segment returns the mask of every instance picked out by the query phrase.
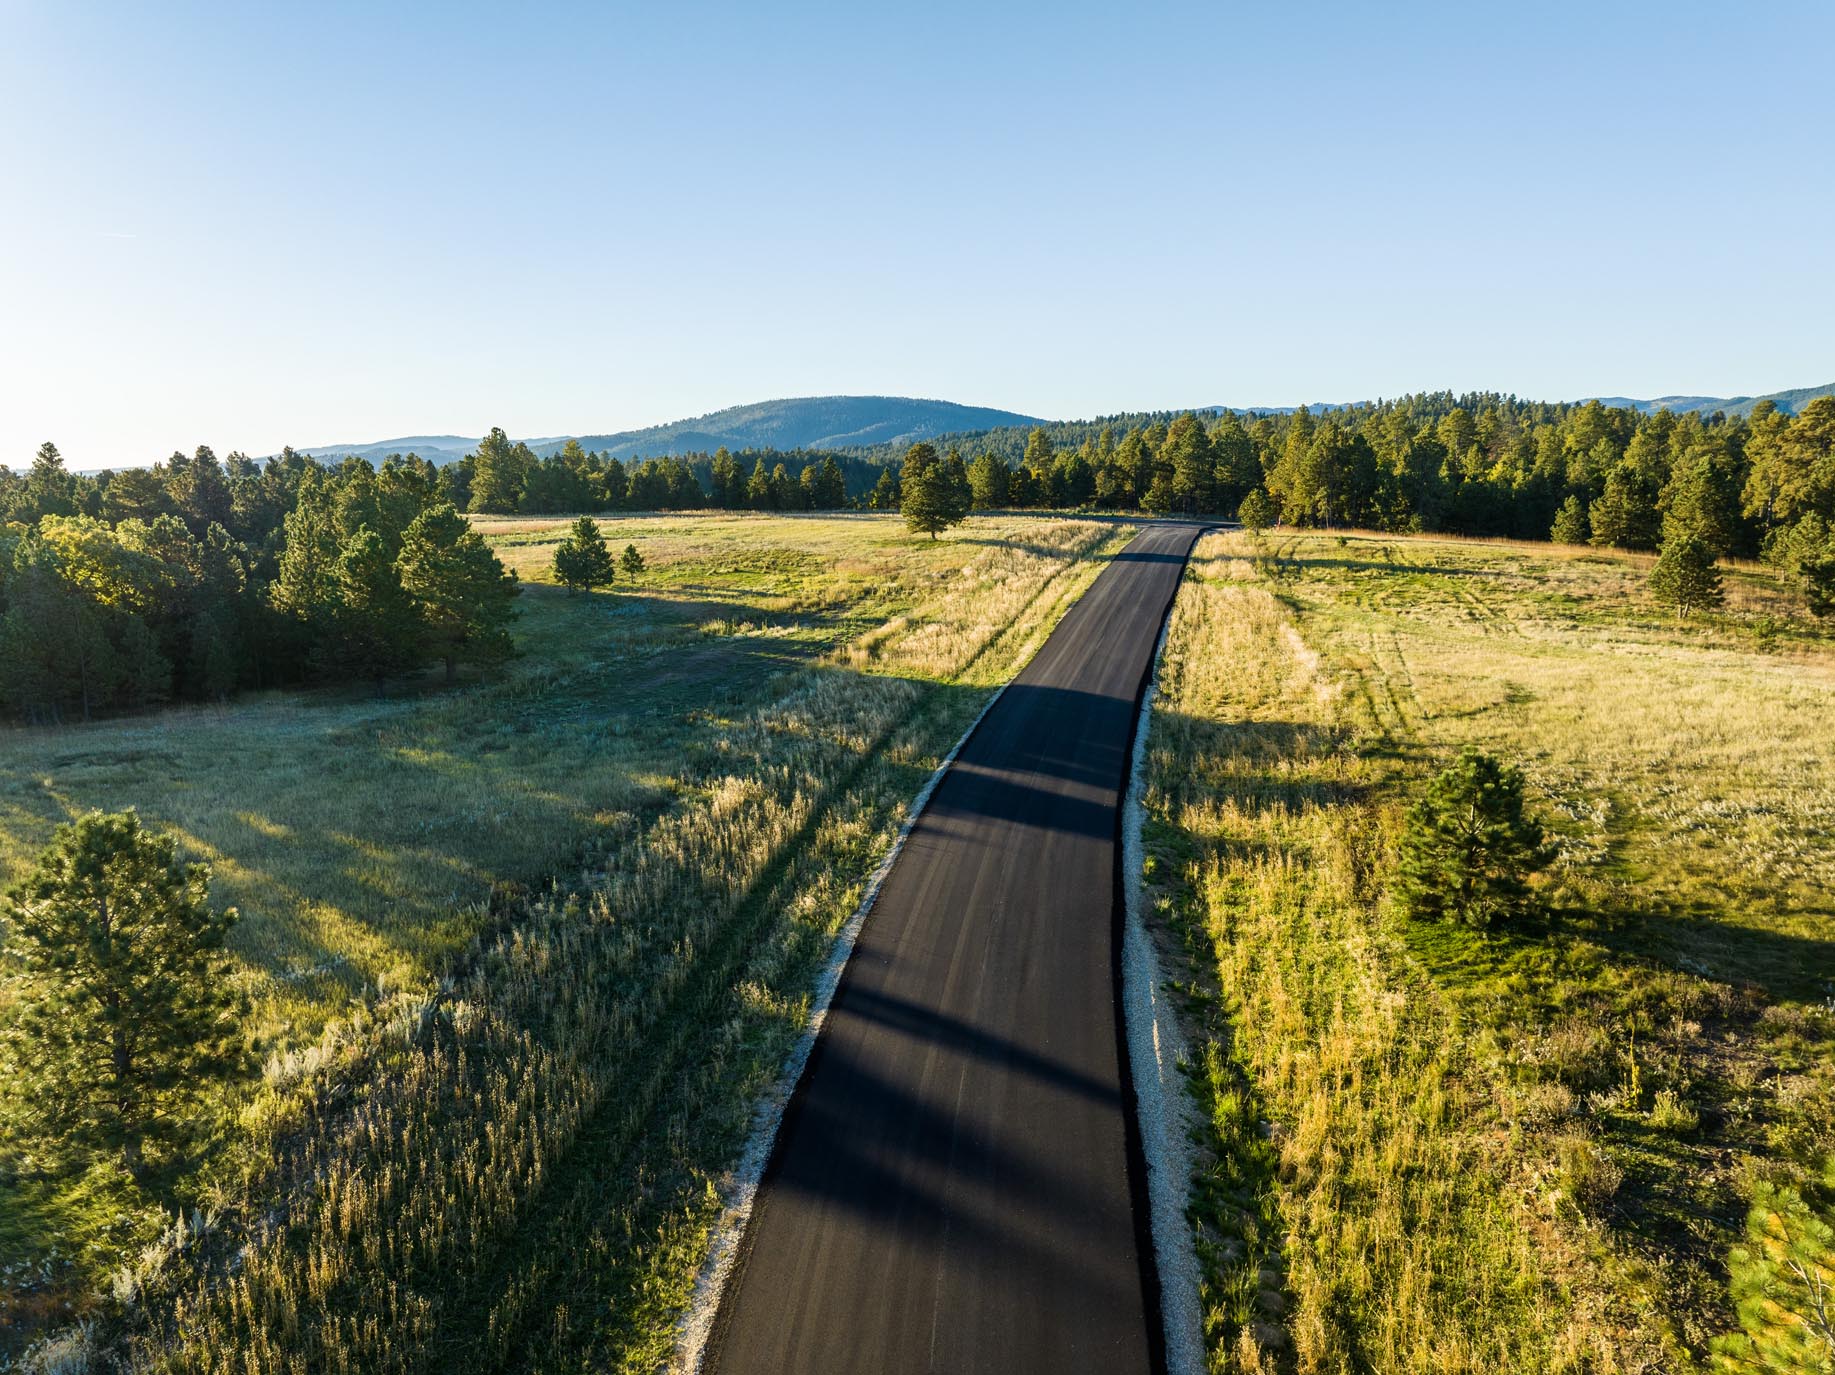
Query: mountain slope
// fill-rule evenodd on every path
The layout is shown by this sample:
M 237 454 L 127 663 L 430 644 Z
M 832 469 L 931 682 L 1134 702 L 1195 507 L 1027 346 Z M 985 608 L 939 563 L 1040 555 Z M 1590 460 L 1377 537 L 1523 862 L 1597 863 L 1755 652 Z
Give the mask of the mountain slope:
M 829 449 L 861 447 L 884 443 L 907 444 L 946 433 L 1036 422 L 1035 418 L 1008 411 L 926 399 L 873 396 L 830 396 L 782 399 L 734 407 L 682 421 L 625 432 L 580 436 L 580 441 L 588 450 L 607 451 L 619 457 L 660 455 L 727 448 Z M 565 441 L 555 440 L 532 445 L 539 452 L 552 452 Z
M 874 396 L 831 396 L 781 399 L 732 407 L 697 417 L 635 430 L 577 436 L 588 451 L 606 451 L 620 458 L 653 457 L 711 451 L 719 448 L 834 449 L 908 444 L 942 434 L 1039 423 L 1036 418 L 1009 411 L 928 399 Z M 475 449 L 478 438 L 435 434 L 353 444 L 299 446 L 301 451 L 327 461 L 353 455 L 379 462 L 391 453 L 414 453 L 444 465 Z M 531 449 L 543 456 L 559 451 L 569 436 L 530 440 Z

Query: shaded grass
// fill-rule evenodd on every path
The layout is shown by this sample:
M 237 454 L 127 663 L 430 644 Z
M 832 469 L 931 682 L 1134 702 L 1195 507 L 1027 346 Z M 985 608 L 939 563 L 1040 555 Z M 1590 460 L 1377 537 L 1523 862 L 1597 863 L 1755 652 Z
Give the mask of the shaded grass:
M 1151 802 L 1164 909 L 1191 951 L 1200 1055 L 1193 1081 L 1213 1126 L 1197 1203 L 1214 1369 L 1692 1369 L 1710 1335 L 1731 1325 L 1721 1267 L 1754 1176 L 1800 1177 L 1835 1146 L 1835 1028 L 1823 1002 L 1835 972 L 1830 831 L 1835 819 L 1835 653 L 1811 631 L 1754 635 L 1753 621 L 1788 610 L 1789 595 L 1744 570 L 1728 614 L 1681 629 L 1647 606 L 1640 559 L 1464 541 L 1234 535 L 1207 539 L 1176 608 L 1153 737 Z M 1384 897 L 1400 809 L 1426 771 L 1468 741 L 1520 761 L 1562 844 L 1546 927 L 1483 935 L 1398 921 Z
M 216 1162 L 196 1184 L 202 1230 L 169 1231 L 114 1282 L 118 1300 L 96 1308 L 145 1369 L 446 1369 L 654 1367 L 713 1218 L 711 1185 L 736 1148 L 752 1102 L 802 1025 L 810 977 L 920 778 L 1128 533 L 1089 523 L 1022 521 L 1024 549 L 996 522 L 975 523 L 993 544 L 911 542 L 891 520 L 716 520 L 645 521 L 648 573 L 635 591 L 574 598 L 536 585 L 525 595 L 524 657 L 500 683 L 409 703 L 321 704 L 321 711 L 361 716 L 337 792 L 384 788 L 388 740 L 412 738 L 441 816 L 466 818 L 441 844 L 441 855 L 474 864 L 502 854 L 465 903 L 399 886 L 421 908 L 370 919 L 414 956 L 317 1003 L 318 1035 L 290 1026 Z M 388 871 L 430 846 L 383 807 L 374 828 L 289 825 L 281 840 L 301 892 L 338 891 L 353 837 Z M 521 522 L 494 533 L 529 574 L 542 569 L 562 522 Z M 244 810 L 261 777 L 229 773 L 219 812 Z M 336 932 L 326 948 L 344 955 L 358 940 Z M 266 946 L 243 948 L 257 980 Z

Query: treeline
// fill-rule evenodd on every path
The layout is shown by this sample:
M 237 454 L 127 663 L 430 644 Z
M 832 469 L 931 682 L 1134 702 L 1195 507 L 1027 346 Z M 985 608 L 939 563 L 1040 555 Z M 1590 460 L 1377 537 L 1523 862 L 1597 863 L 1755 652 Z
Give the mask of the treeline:
M 290 450 L 260 465 L 238 453 L 221 462 L 208 447 L 148 468 L 85 477 L 69 473 L 54 445 L 45 444 L 25 475 L 0 467 L 0 701 L 19 718 L 42 723 L 171 700 L 221 700 L 236 690 L 313 679 L 359 678 L 376 682 L 427 663 L 492 662 L 507 655 L 515 581 L 451 502 L 433 464 L 393 458 L 379 470 L 356 458 L 330 469 Z
M 540 457 L 524 442 L 511 442 L 502 431 L 494 428 L 473 453 L 441 470 L 442 485 L 454 503 L 475 513 L 536 514 L 713 509 L 790 511 L 840 509 L 850 504 L 850 495 L 866 491 L 881 470 L 856 458 L 798 451 L 748 450 L 736 455 L 726 449 L 625 462 L 608 454 L 587 451 L 574 439 L 550 457 Z
M 1680 534 L 1697 541 L 1714 557 L 1765 557 L 1797 576 L 1817 610 L 1835 611 L 1835 398 L 1816 398 L 1794 417 L 1762 402 L 1749 418 L 1526 402 L 1507 396 L 1436 393 L 1310 414 L 1185 416 L 1133 426 L 1087 425 L 1074 448 L 1055 444 L 1048 429 L 1033 429 L 1017 464 L 988 448 L 966 466 L 976 508 L 1084 506 L 1172 513 L 1235 515 L 1247 499 L 1258 516 L 1297 526 L 1355 526 L 1403 532 L 1446 532 L 1651 550 Z M 871 499 L 876 506 L 897 505 L 899 476 L 888 469 Z

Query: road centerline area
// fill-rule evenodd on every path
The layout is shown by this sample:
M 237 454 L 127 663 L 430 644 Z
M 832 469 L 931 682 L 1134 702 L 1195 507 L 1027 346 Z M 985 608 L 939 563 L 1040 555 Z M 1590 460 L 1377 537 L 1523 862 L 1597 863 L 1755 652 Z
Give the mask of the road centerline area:
M 1198 526 L 1150 525 L 1099 576 L 981 722 L 941 780 L 879 892 L 787 1112 L 715 1324 L 704 1370 L 725 1375 L 938 1372 L 1155 1372 L 1162 1340 L 1116 989 L 1118 827 L 1139 696 Z

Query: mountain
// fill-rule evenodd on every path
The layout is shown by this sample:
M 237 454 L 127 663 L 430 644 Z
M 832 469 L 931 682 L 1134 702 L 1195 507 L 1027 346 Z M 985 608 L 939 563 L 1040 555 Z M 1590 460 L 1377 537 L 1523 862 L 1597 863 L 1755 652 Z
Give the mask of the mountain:
M 619 458 L 650 457 L 712 451 L 718 448 L 835 449 L 891 444 L 904 445 L 948 433 L 1039 423 L 1035 418 L 1013 412 L 928 399 L 873 396 L 832 396 L 782 399 L 729 408 L 693 418 L 636 430 L 575 436 L 588 451 L 608 451 Z M 352 444 L 299 446 L 300 451 L 328 461 L 352 455 L 379 462 L 391 453 L 414 453 L 441 464 L 457 460 L 476 446 L 477 438 L 435 434 Z M 543 456 L 559 451 L 570 436 L 530 440 L 531 449 Z
M 1794 414 L 1809 401 L 1824 396 L 1835 395 L 1835 382 L 1824 386 L 1793 389 L 1757 396 L 1743 396 L 1727 398 L 1676 395 L 1647 399 L 1637 399 L 1622 397 L 1594 397 L 1607 407 L 1633 409 L 1648 414 L 1665 408 L 1678 413 L 1720 411 L 1732 416 L 1747 416 L 1762 401 L 1770 400 L 1785 414 Z
M 297 446 L 298 452 L 310 455 L 324 461 L 335 461 L 348 456 L 362 457 L 378 465 L 391 454 L 415 454 L 441 465 L 457 460 L 475 448 L 478 439 L 453 435 L 409 436 L 383 441 L 348 444 Z
M 782 399 L 728 408 L 695 418 L 626 432 L 578 436 L 581 444 L 590 451 L 609 451 L 617 457 L 652 456 L 729 448 L 824 449 L 856 448 L 880 444 L 909 444 L 946 433 L 1039 423 L 1036 418 L 1008 411 L 926 399 L 874 396 L 830 396 Z M 532 444 L 538 453 L 554 452 L 564 439 Z

